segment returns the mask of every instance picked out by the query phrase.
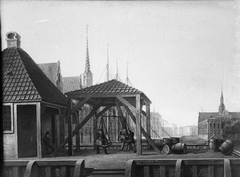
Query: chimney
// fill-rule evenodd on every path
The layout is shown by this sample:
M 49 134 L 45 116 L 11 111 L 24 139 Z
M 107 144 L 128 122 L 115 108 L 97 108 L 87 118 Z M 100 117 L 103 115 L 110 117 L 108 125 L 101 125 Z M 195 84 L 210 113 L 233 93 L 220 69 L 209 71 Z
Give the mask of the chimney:
M 8 47 L 9 48 L 15 47 L 20 48 L 21 40 L 20 41 L 21 37 L 18 33 L 14 32 L 8 32 L 6 35 L 6 39 Z

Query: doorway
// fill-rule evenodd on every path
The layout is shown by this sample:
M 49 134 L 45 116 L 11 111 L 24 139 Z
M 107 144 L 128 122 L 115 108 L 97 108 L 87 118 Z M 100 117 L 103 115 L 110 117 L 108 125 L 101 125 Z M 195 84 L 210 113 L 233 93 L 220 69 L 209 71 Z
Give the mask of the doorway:
M 37 143 L 36 116 L 36 105 L 17 105 L 17 116 L 18 136 L 18 156 L 19 158 L 24 157 L 36 157 L 37 155 Z

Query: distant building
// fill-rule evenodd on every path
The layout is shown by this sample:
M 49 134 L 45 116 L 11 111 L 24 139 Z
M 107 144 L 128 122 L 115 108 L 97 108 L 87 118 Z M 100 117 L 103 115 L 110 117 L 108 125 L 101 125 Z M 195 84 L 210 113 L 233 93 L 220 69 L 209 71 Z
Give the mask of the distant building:
M 208 139 L 214 134 L 215 134 L 214 138 L 216 139 L 220 138 L 221 140 L 223 137 L 223 128 L 222 119 L 225 118 L 240 118 L 240 112 L 228 112 L 225 108 L 224 101 L 223 92 L 221 92 L 220 103 L 219 107 L 218 112 L 199 112 L 198 123 L 198 133 L 199 137 L 204 139 Z
M 64 93 L 63 90 L 63 80 L 61 72 L 60 61 L 59 61 L 55 63 L 46 63 L 38 64 L 38 66 L 50 80 L 62 93 Z

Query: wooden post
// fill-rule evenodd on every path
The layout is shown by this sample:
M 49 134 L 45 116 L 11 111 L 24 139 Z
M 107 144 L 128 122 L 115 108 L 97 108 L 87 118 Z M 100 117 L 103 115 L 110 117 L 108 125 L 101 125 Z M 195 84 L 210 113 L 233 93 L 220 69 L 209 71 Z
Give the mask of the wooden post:
M 36 121 L 37 131 L 36 129 L 37 133 L 37 156 L 38 158 L 42 158 L 42 137 L 41 133 L 42 135 L 41 124 L 41 107 L 40 103 L 37 103 L 36 106 Z
M 137 147 L 137 155 L 141 155 L 142 153 L 142 149 L 141 142 L 142 144 L 141 125 L 141 112 L 140 107 L 141 109 L 140 100 L 140 94 L 136 96 L 136 131 Z
M 147 133 L 151 139 L 151 131 L 150 126 L 151 128 L 150 115 L 150 105 L 148 102 L 146 105 L 146 129 Z M 150 149 L 150 145 L 148 141 L 147 143 L 147 149 L 149 150 Z
M 95 143 L 97 138 L 97 121 L 96 112 L 93 116 L 93 144 L 95 151 L 97 147 Z
M 65 137 L 65 126 L 66 114 L 66 110 L 64 110 L 60 109 L 60 114 L 61 112 L 60 119 L 60 144 L 64 141 Z
M 72 156 L 73 154 L 73 149 L 72 145 L 73 147 L 72 138 L 73 138 L 72 135 L 73 135 L 72 132 L 72 117 L 71 113 L 72 103 L 70 98 L 68 101 L 68 110 L 67 114 L 68 126 L 68 138 L 69 136 L 68 141 L 68 156 Z
M 77 131 L 76 136 L 76 151 L 80 151 L 80 138 L 79 131 Z M 75 111 L 75 115 L 77 120 L 77 127 L 80 123 L 79 117 L 80 119 L 79 115 L 79 111 L 77 111 L 76 113 Z
M 122 126 L 123 129 L 125 126 L 125 122 L 123 117 L 123 113 L 118 101 L 116 99 L 115 103 L 118 111 L 118 115 L 120 116 L 120 119 Z

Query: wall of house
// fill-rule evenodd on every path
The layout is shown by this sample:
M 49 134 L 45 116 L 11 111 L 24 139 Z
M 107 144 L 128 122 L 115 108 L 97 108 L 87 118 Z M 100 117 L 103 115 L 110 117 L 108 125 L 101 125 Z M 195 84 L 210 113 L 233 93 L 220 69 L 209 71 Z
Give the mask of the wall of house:
M 220 118 L 210 118 L 212 119 L 208 119 L 208 138 L 209 138 L 214 134 L 215 134 L 214 138 L 217 139 L 222 139 L 222 122 Z
M 17 153 L 16 138 L 16 134 L 14 133 L 10 134 L 3 134 L 3 145 L 4 155 L 4 159 L 16 159 L 17 157 Z

